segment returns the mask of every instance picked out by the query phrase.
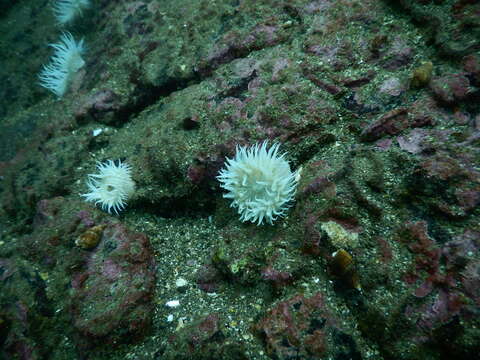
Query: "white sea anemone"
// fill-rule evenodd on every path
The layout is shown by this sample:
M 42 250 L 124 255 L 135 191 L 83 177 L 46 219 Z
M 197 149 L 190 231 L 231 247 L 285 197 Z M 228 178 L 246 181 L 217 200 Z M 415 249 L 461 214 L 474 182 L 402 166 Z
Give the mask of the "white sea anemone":
M 266 141 L 260 144 L 258 143 L 248 148 L 237 146 L 235 158 L 226 160 L 226 168 L 222 169 L 217 177 L 221 183 L 221 187 L 228 191 L 223 197 L 232 199 L 231 207 L 237 207 L 241 222 L 250 221 L 261 225 L 264 219 L 271 224 L 279 217 L 284 216 L 293 199 L 300 176 L 300 169 L 295 172 L 291 171 L 289 164 L 284 158 L 285 154 L 278 154 L 279 144 L 273 144 L 268 150 Z
M 87 9 L 90 5 L 90 0 L 58 0 L 54 3 L 53 8 L 54 14 L 57 20 L 60 25 L 64 25 L 69 23 L 73 21 L 76 17 L 82 14 L 83 10 Z
M 85 63 L 82 57 L 84 50 L 84 46 L 83 39 L 77 42 L 69 32 L 66 32 L 61 35 L 60 43 L 48 44 L 55 49 L 54 55 L 52 56 L 51 61 L 48 65 L 44 65 L 42 70 L 39 75 L 40 85 L 51 91 L 59 97 L 63 96 L 67 90 L 69 83 L 75 74 Z
M 131 177 L 131 166 L 120 161 L 116 162 L 109 160 L 103 163 L 99 162 L 97 164 L 98 174 L 88 174 L 87 186 L 90 192 L 80 195 L 88 201 L 96 204 L 100 204 L 103 210 L 112 213 L 112 211 L 116 213 L 124 209 L 127 201 L 135 191 L 135 184 Z

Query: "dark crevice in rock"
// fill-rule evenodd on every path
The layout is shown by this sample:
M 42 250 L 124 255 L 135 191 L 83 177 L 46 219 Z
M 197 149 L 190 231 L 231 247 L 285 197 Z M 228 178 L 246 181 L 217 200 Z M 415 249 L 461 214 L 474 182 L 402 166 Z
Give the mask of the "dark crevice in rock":
M 134 92 L 131 96 L 132 101 L 121 107 L 119 109 L 116 113 L 112 125 L 119 126 L 127 122 L 133 117 L 157 102 L 162 98 L 167 97 L 174 92 L 182 90 L 193 84 L 196 84 L 203 80 L 198 76 L 194 74 L 191 78 L 183 79 L 169 79 L 159 86 L 154 86 L 146 84 L 139 84 Z
M 139 201 L 132 205 L 136 210 L 155 215 L 168 219 L 183 218 L 196 218 L 207 217 L 215 212 L 215 198 L 211 196 L 206 196 L 203 192 L 196 195 L 165 199 L 160 202 L 162 203 L 157 202 L 153 203 L 146 201 Z

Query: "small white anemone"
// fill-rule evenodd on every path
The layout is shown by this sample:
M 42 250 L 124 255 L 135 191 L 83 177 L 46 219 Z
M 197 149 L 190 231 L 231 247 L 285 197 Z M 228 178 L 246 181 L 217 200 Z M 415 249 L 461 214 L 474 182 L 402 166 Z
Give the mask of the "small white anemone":
M 39 75 L 40 85 L 51 91 L 59 97 L 63 96 L 67 90 L 70 81 L 75 74 L 85 63 L 82 57 L 84 50 L 84 43 L 82 38 L 78 43 L 69 32 L 64 32 L 61 37 L 59 43 L 48 45 L 55 49 L 54 55 L 53 55 L 49 64 L 43 66 L 43 68 Z
M 84 10 L 90 7 L 90 0 L 57 0 L 53 6 L 53 11 L 55 16 L 57 20 L 60 25 L 64 25 L 72 22 L 77 16 L 81 15 Z
M 262 225 L 264 219 L 271 224 L 279 217 L 283 217 L 290 206 L 295 194 L 297 185 L 300 178 L 300 169 L 294 172 L 291 171 L 288 161 L 284 159 L 285 154 L 278 154 L 279 144 L 275 143 L 268 150 L 266 141 L 260 144 L 258 143 L 248 148 L 237 146 L 235 157 L 231 159 L 227 158 L 225 168 L 221 170 L 217 178 L 221 183 L 221 187 L 228 191 L 223 197 L 232 199 L 231 207 L 237 207 L 242 222 L 249 221 Z
M 131 166 L 120 161 L 116 162 L 109 160 L 103 163 L 97 161 L 97 168 L 99 172 L 96 174 L 88 174 L 87 184 L 89 192 L 81 195 L 86 201 L 93 202 L 101 205 L 102 210 L 112 213 L 118 213 L 125 208 L 127 201 L 135 191 L 135 184 L 131 176 Z

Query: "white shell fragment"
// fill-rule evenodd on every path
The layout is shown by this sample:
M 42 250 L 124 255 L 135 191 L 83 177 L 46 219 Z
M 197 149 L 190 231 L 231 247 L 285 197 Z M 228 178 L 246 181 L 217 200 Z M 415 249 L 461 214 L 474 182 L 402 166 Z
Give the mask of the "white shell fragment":
M 177 300 L 172 300 L 170 301 L 169 301 L 165 304 L 167 307 L 174 308 L 178 307 L 180 304 L 181 303 Z

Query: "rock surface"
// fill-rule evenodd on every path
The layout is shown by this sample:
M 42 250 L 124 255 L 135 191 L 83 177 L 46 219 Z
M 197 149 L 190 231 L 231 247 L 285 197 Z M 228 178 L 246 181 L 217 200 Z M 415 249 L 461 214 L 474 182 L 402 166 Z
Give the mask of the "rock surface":
M 92 1 L 92 7 L 63 30 L 86 40 L 85 64 L 61 100 L 39 86 L 37 74 L 49 60 L 60 33 L 51 8 L 43 2 L 25 0 L 0 4 L 0 231 L 0 358 L 13 359 L 286 359 L 441 360 L 445 358 L 476 358 L 480 341 L 480 224 L 480 51 L 479 3 L 474 1 L 274 0 L 198 0 Z M 227 158 L 233 158 L 237 147 L 264 141 L 277 142 L 293 170 L 302 169 L 295 200 L 285 217 L 266 227 L 242 222 L 215 179 Z M 88 174 L 95 173 L 96 161 L 117 160 L 130 164 L 136 191 L 121 214 L 112 216 L 83 201 Z

